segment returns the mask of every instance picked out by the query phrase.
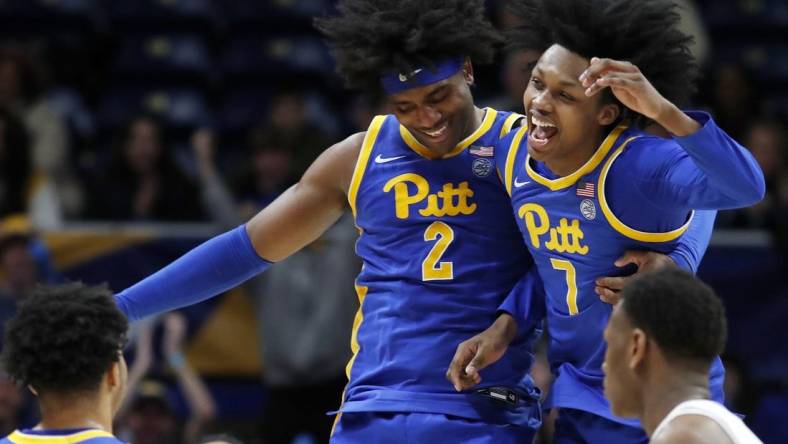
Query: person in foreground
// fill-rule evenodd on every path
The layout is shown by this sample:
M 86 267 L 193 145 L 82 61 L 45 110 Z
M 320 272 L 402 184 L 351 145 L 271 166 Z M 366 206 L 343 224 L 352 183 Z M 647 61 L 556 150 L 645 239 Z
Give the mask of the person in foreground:
M 106 444 L 123 443 L 112 435 L 112 421 L 124 394 L 127 375 L 127 369 L 122 350 L 126 342 L 127 320 L 116 306 L 111 292 L 104 286 L 89 287 L 81 283 L 71 283 L 57 286 L 39 286 L 31 297 L 22 303 L 17 314 L 7 325 L 1 362 L 12 379 L 25 386 L 38 398 L 42 421 L 33 428 L 17 430 L 1 440 L 0 444 L 27 444 L 31 443 L 66 444 Z
M 604 333 L 607 349 L 603 365 L 605 394 L 610 402 L 613 413 L 619 416 L 638 418 L 652 443 L 723 444 L 748 444 L 761 442 L 746 426 L 740 418 L 718 403 L 710 400 L 708 374 L 715 357 L 723 351 L 726 339 L 726 319 L 723 304 L 710 287 L 688 273 L 673 269 L 665 269 L 644 274 L 636 278 L 623 289 L 621 301 L 614 309 Z

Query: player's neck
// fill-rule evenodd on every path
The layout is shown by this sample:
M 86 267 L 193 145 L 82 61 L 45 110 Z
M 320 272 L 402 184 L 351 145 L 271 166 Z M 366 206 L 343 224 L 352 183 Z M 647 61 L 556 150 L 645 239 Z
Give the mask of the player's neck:
M 686 401 L 696 399 L 709 399 L 708 374 L 691 371 L 678 371 L 672 370 L 662 372 L 650 381 L 646 381 L 643 385 L 643 411 L 640 419 L 641 425 L 650 437 L 662 421 L 676 406 Z
M 112 434 L 112 408 L 110 399 L 103 399 L 99 396 L 94 397 L 78 396 L 50 396 L 40 399 L 40 404 L 42 420 L 36 428 L 47 430 L 94 428 L 101 429 Z
M 564 155 L 545 161 L 546 165 L 551 172 L 559 177 L 563 177 L 571 175 L 582 167 L 592 158 L 604 141 L 606 134 L 599 134 L 592 142 L 585 146 L 578 146 L 567 152 Z
M 547 160 L 545 163 L 548 168 L 551 172 L 559 177 L 565 177 L 570 175 L 585 165 L 592 156 L 596 150 L 596 148 L 589 149 L 580 149 L 575 151 L 569 156 L 559 159 Z

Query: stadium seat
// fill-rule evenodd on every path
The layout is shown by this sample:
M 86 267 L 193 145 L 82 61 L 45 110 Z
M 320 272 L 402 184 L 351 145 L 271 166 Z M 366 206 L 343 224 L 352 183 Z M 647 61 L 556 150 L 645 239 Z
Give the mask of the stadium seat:
M 715 53 L 714 59 L 719 63 L 742 63 L 750 68 L 760 80 L 788 79 L 788 48 L 783 44 L 748 41 L 738 41 L 719 46 Z
M 186 77 L 204 80 L 210 77 L 211 59 L 203 36 L 168 34 L 151 34 L 127 37 L 123 38 L 117 55 L 113 64 L 113 73 L 130 77 L 143 76 L 149 76 L 155 78 Z
M 788 3 L 783 0 L 762 0 L 758 1 L 744 0 L 718 0 L 710 1 L 706 0 L 703 4 L 703 13 L 709 26 L 713 28 L 726 29 L 745 26 L 761 27 L 766 26 L 788 26 Z
M 211 114 L 208 109 L 203 94 L 197 90 L 185 89 L 171 89 L 161 90 L 138 88 L 119 88 L 108 90 L 100 100 L 98 107 L 98 120 L 101 127 L 106 130 L 120 127 L 140 112 L 153 114 L 161 118 L 165 125 L 178 128 L 203 126 L 211 124 Z
M 266 89 L 256 88 L 241 88 L 226 92 L 218 114 L 218 123 L 220 131 L 225 132 L 235 132 L 240 130 L 244 130 L 253 125 L 263 118 L 266 114 L 271 96 L 271 91 Z
M 327 0 L 271 0 L 263 3 L 258 0 L 217 0 L 220 5 L 225 19 L 230 26 L 257 23 L 275 23 L 284 20 L 294 20 L 311 21 L 311 17 L 320 16 L 331 10 L 334 2 Z
M 293 74 L 330 75 L 333 71 L 333 61 L 324 42 L 319 37 L 308 35 L 255 35 L 238 37 L 230 42 L 222 57 L 222 68 L 224 73 L 231 76 L 242 76 L 257 75 L 286 77 Z
M 124 28 L 135 29 L 143 28 L 148 29 L 162 29 L 185 31 L 203 32 L 215 25 L 216 9 L 212 0 L 140 0 L 128 1 L 104 0 L 110 21 Z
M 56 1 L 36 0 L 2 0 L 0 4 L 0 31 L 5 34 L 22 34 L 49 35 L 65 31 L 79 31 L 83 32 L 96 28 L 101 21 L 103 16 L 100 0 L 60 0 Z

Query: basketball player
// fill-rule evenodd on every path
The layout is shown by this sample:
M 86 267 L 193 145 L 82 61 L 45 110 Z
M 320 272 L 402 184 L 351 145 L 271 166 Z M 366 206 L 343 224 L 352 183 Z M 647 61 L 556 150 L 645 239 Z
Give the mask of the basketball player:
M 724 307 L 711 288 L 689 274 L 679 270 L 664 269 L 659 271 L 644 274 L 627 285 L 622 293 L 622 302 L 615 307 L 604 333 L 607 348 L 603 365 L 605 394 L 616 416 L 638 418 L 652 443 L 743 444 L 756 444 L 761 442 L 738 417 L 716 402 L 711 401 L 708 383 L 709 370 L 717 355 L 723 351 L 726 339 L 726 323 Z
M 4 339 L 2 362 L 10 377 L 30 390 L 38 397 L 42 420 L 35 428 L 18 430 L 1 440 L 0 444 L 57 443 L 111 444 L 123 442 L 112 436 L 112 422 L 123 395 L 126 382 L 127 370 L 122 350 L 128 325 L 127 320 L 114 303 L 111 292 L 104 287 L 87 287 L 79 282 L 50 287 L 38 287 L 30 297 L 21 303 L 18 313 L 8 324 Z
M 528 374 L 532 360 L 531 343 L 541 320 L 520 322 L 516 343 L 486 375 L 486 391 L 457 394 L 443 376 L 457 342 L 488 327 L 507 294 L 529 293 L 533 286 L 532 262 L 513 219 L 509 200 L 495 167 L 493 145 L 521 121 L 522 116 L 475 106 L 472 98 L 473 64 L 491 61 L 499 36 L 485 17 L 483 0 L 346 0 L 339 3 L 340 15 L 317 22 L 333 46 L 338 69 L 352 88 L 383 89 L 395 114 L 375 117 L 367 132 L 356 134 L 324 151 L 296 185 L 242 227 L 206 242 L 171 265 L 117 296 L 118 305 L 133 319 L 195 303 L 234 286 L 315 240 L 339 218 L 348 203 L 361 232 L 356 251 L 365 263 L 356 284 L 360 305 L 352 333 L 353 357 L 347 367 L 348 383 L 332 442 L 439 442 L 447 436 L 463 436 L 483 442 L 528 442 L 540 423 L 539 394 Z M 706 245 L 703 241 L 686 245 L 678 257 L 699 257 Z M 698 224 L 706 234 L 708 224 Z
M 694 83 L 694 62 L 686 46 L 689 39 L 676 28 L 679 18 L 670 0 L 515 0 L 515 12 L 525 20 L 512 36 L 513 42 L 528 48 L 546 49 L 536 64 L 524 96 L 528 125 L 500 142 L 495 151 L 507 190 L 511 193 L 514 212 L 545 286 L 547 323 L 551 338 L 548 356 L 556 378 L 545 405 L 559 410 L 554 432 L 556 443 L 643 442 L 648 440 L 636 422 L 614 416 L 603 396 L 601 366 L 605 348 L 602 334 L 612 308 L 598 298 L 594 291 L 596 277 L 618 272 L 613 262 L 627 249 L 653 249 L 664 252 L 672 249 L 694 216 L 693 209 L 720 209 L 746 206 L 761 200 L 765 191 L 763 175 L 750 153 L 717 127 L 709 115 L 697 112 L 683 113 L 676 104 L 684 103 Z M 472 367 L 466 376 L 461 373 L 472 354 L 460 349 L 449 376 L 464 389 L 480 379 Z M 721 402 L 724 371 L 718 358 L 711 370 L 712 398 Z M 670 138 L 660 138 L 640 129 L 654 123 L 669 133 Z M 520 320 L 531 315 L 520 313 Z

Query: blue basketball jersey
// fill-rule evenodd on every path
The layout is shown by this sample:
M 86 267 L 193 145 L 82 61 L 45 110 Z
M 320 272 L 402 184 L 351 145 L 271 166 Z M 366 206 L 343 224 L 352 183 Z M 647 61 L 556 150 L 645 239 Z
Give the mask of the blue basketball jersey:
M 512 215 L 509 200 L 493 160 L 493 146 L 521 116 L 487 108 L 481 126 L 447 154 L 438 159 L 391 115 L 375 117 L 366 135 L 348 194 L 360 235 L 356 249 L 364 264 L 356 283 L 360 307 L 355 319 L 351 345 L 354 355 L 347 367 L 348 381 L 341 412 L 382 411 L 440 413 L 492 422 L 539 426 L 538 392 L 528 374 L 532 362 L 531 341 L 538 331 L 534 325 L 527 337 L 519 338 L 521 347 L 512 347 L 500 361 L 482 372 L 483 386 L 502 386 L 513 390 L 515 402 L 502 402 L 474 392 L 457 393 L 444 375 L 459 343 L 486 329 L 494 321 L 497 308 L 532 264 Z
M 659 147 L 651 146 L 655 138 L 622 125 L 611 132 L 588 162 L 575 172 L 565 177 L 556 177 L 541 163 L 530 158 L 527 147 L 527 128 L 522 128 L 496 146 L 496 162 L 504 173 L 504 182 L 512 200 L 512 208 L 526 243 L 532 254 L 545 288 L 548 330 L 550 335 L 548 356 L 556 378 L 545 406 L 570 408 L 587 411 L 624 424 L 635 425 L 639 423 L 613 416 L 603 392 L 603 373 L 601 368 L 605 352 L 604 330 L 612 310 L 612 305 L 603 302 L 595 292 L 595 281 L 598 277 L 623 275 L 635 270 L 617 268 L 613 262 L 627 250 L 650 250 L 667 253 L 675 247 L 677 240 L 690 224 L 691 214 L 681 225 L 664 232 L 643 232 L 627 226 L 615 216 L 605 196 L 605 181 L 612 165 L 625 149 L 655 150 L 659 156 Z M 711 385 L 713 397 L 721 401 L 724 370 L 718 358 L 712 369 Z M 670 226 L 671 220 L 655 211 L 654 220 L 665 219 L 659 226 Z M 635 198 L 626 205 L 640 205 Z
M 45 443 L 50 444 L 123 444 L 123 442 L 114 437 L 111 433 L 102 430 L 92 429 L 49 430 L 48 430 L 24 429 L 26 430 L 17 430 L 1 440 L 0 444 L 41 444 Z

